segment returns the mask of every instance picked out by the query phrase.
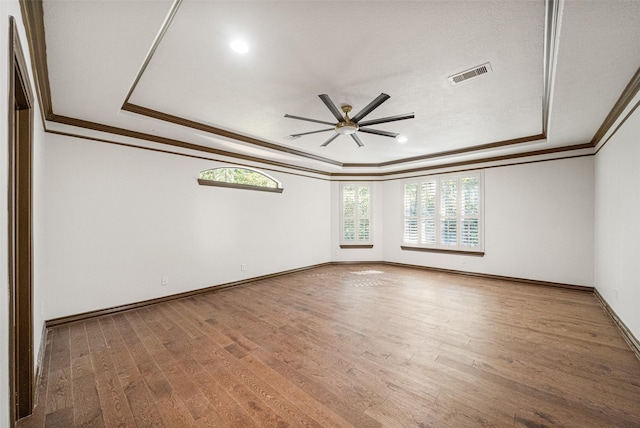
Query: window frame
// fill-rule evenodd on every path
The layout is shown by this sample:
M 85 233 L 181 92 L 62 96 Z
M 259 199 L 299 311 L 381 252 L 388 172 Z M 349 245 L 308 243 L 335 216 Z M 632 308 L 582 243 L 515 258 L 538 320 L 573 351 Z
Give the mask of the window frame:
M 339 230 L 340 236 L 339 242 L 342 249 L 364 249 L 373 248 L 373 195 L 373 187 L 371 182 L 340 182 L 339 198 L 340 212 L 339 218 L 340 222 L 340 226 Z M 354 216 L 355 240 L 344 240 L 345 217 L 344 212 L 344 189 L 349 186 L 355 186 Z M 369 209 L 367 219 L 369 223 L 368 230 L 368 239 L 360 239 L 358 235 L 358 226 L 359 222 L 362 218 L 358 209 L 358 187 L 364 187 L 368 188 L 369 200 Z
M 484 226 L 484 171 L 470 171 L 439 174 L 410 178 L 402 181 L 402 226 L 401 249 L 405 250 L 452 253 L 484 256 L 485 245 Z M 443 245 L 441 238 L 441 221 L 445 216 L 442 212 L 441 183 L 452 178 L 456 178 L 456 245 Z M 421 239 L 421 219 L 428 217 L 421 214 L 420 188 L 422 183 L 435 181 L 435 214 L 429 217 L 435 220 L 435 243 L 431 244 L 420 243 Z M 463 190 L 460 184 L 462 179 L 469 177 L 478 177 L 478 215 L 466 215 L 462 213 Z M 473 247 L 466 246 L 461 244 L 461 239 L 463 231 L 462 224 L 464 219 L 473 219 L 478 218 L 478 245 Z M 417 210 L 416 216 L 406 216 L 406 189 L 408 184 L 416 184 Z M 406 219 L 415 217 L 417 222 L 417 242 L 406 242 Z M 453 216 L 447 217 L 453 219 Z
M 199 172 L 198 185 L 229 188 L 249 190 L 278 193 L 282 193 L 284 190 L 280 181 L 269 175 L 257 169 L 243 166 L 226 166 L 222 167 L 217 167 L 204 170 Z M 276 187 L 271 187 L 237 183 L 206 179 L 201 178 L 203 173 L 221 169 L 241 169 L 253 172 L 265 177 L 276 184 Z

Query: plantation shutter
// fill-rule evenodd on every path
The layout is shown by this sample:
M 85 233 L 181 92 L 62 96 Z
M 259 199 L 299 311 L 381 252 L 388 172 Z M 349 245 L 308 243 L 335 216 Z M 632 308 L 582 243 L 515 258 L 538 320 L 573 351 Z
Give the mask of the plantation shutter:
M 358 215 L 357 222 L 358 220 L 358 241 L 368 241 L 370 238 L 370 190 L 369 186 L 357 186 L 357 193 Z
M 369 184 L 362 184 L 344 183 L 341 188 L 341 221 L 342 227 L 341 242 L 347 244 L 354 244 L 370 242 L 371 238 L 371 188 Z
M 355 241 L 356 236 L 355 232 L 356 228 L 355 223 L 355 186 L 349 185 L 344 185 L 342 191 L 343 197 L 342 202 L 343 208 L 342 212 L 343 216 L 343 230 L 342 239 L 346 242 L 351 242 Z
M 418 183 L 408 183 L 405 185 L 404 204 L 404 243 L 418 244 Z
M 405 182 L 404 187 L 404 216 L 403 243 L 428 248 L 459 250 L 478 252 L 482 251 L 481 226 L 481 182 L 482 172 L 473 172 L 472 173 L 450 174 L 438 176 L 432 176 Z
M 444 178 L 440 180 L 440 244 L 447 246 L 457 246 L 457 225 L 458 221 L 457 214 L 458 197 L 457 186 L 458 182 L 457 177 Z
M 421 227 L 420 229 L 421 235 L 420 244 L 436 244 L 437 238 L 436 212 L 437 208 L 436 200 L 437 194 L 437 184 L 436 180 L 430 180 L 421 182 L 420 206 L 421 206 Z
M 461 213 L 460 224 L 461 224 L 460 245 L 467 247 L 478 247 L 480 238 L 479 236 L 480 194 L 480 180 L 479 176 L 460 176 L 461 193 L 460 198 Z

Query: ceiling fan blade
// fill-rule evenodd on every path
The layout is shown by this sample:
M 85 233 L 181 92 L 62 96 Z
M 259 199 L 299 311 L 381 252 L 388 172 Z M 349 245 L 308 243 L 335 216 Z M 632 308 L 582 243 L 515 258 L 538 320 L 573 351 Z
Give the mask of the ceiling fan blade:
M 366 116 L 379 106 L 385 101 L 391 97 L 388 94 L 382 93 L 377 97 L 359 112 L 351 119 L 353 122 L 357 123 Z
M 341 134 L 335 133 L 334 135 L 324 142 L 321 146 L 321 147 L 325 147 L 339 136 Z
M 324 103 L 338 121 L 338 122 L 342 122 L 344 121 L 344 117 L 342 115 L 340 111 L 332 101 L 327 94 L 321 94 L 319 96 Z
M 378 124 L 383 123 L 408 119 L 412 119 L 415 117 L 414 113 L 403 114 L 399 115 L 376 119 L 371 120 L 358 123 L 360 127 Z
M 364 145 L 357 135 L 354 133 L 355 134 L 351 134 L 352 139 L 355 141 L 358 146 L 359 147 L 363 147 Z
M 361 128 L 360 127 L 359 132 L 369 133 L 393 138 L 397 137 L 400 134 L 391 132 L 373 129 Z
M 324 132 L 334 130 L 334 128 L 326 128 L 328 129 L 324 129 L 313 131 L 295 134 L 292 134 L 289 136 L 294 137 L 298 137 L 302 136 L 307 135 Z
M 318 123 L 335 126 L 335 123 L 308 118 L 293 115 L 285 114 L 284 117 L 289 118 L 317 123 Z

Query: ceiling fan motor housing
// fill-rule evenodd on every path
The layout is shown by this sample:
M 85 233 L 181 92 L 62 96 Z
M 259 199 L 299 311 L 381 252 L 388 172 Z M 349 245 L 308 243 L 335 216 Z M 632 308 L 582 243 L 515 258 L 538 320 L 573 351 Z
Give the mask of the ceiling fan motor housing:
M 344 121 L 346 122 L 338 122 L 335 126 L 335 131 L 340 134 L 343 135 L 348 135 L 353 134 L 358 131 L 359 128 L 357 124 L 349 121 Z
M 358 131 L 359 127 L 357 123 L 352 122 L 348 115 L 348 114 L 353 108 L 349 105 L 342 105 L 341 108 L 345 115 L 344 120 L 339 122 L 335 125 L 335 131 L 342 135 L 349 135 L 353 134 Z

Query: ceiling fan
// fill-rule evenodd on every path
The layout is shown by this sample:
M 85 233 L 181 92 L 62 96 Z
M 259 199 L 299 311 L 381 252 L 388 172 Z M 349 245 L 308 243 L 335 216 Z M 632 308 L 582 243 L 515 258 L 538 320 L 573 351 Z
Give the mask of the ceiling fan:
M 415 118 L 414 113 L 410 113 L 365 121 L 362 120 L 385 101 L 391 97 L 388 94 L 382 93 L 350 119 L 348 115 L 352 111 L 352 106 L 346 104 L 341 106 L 344 117 L 336 106 L 326 94 L 319 95 L 320 98 L 331 112 L 338 122 L 334 123 L 320 120 L 285 114 L 285 117 L 295 119 L 324 124 L 333 126 L 332 127 L 315 131 L 293 134 L 289 136 L 294 138 L 306 135 L 330 131 L 333 130 L 334 134 L 320 146 L 325 147 L 341 135 L 350 135 L 360 148 L 364 145 L 356 134 L 358 132 L 362 132 L 395 138 L 400 134 L 380 130 L 367 128 L 368 126 L 395 121 Z

